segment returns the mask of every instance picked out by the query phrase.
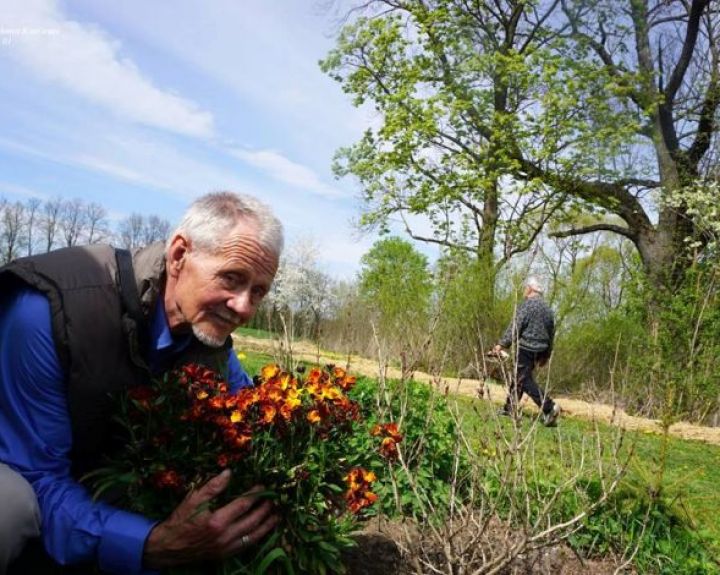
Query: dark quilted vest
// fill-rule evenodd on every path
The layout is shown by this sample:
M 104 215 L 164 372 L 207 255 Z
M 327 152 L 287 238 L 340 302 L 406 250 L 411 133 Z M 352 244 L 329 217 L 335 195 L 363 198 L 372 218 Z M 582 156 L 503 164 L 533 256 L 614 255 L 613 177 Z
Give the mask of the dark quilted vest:
M 77 477 L 94 468 L 117 440 L 111 427 L 117 393 L 127 387 L 147 383 L 150 374 L 138 343 L 138 325 L 125 308 L 119 289 L 119 280 L 114 247 L 102 245 L 69 247 L 41 255 L 18 259 L 0 269 L 0 290 L 4 292 L 16 285 L 28 285 L 44 293 L 50 301 L 53 335 L 58 356 L 66 377 L 69 410 L 73 437 L 73 474 Z M 165 269 L 163 244 L 157 242 L 133 255 L 134 274 L 144 321 L 149 318 L 161 289 Z M 230 339 L 222 349 L 209 348 L 195 339 L 175 363 L 194 361 L 225 371 L 227 364 L 227 349 Z

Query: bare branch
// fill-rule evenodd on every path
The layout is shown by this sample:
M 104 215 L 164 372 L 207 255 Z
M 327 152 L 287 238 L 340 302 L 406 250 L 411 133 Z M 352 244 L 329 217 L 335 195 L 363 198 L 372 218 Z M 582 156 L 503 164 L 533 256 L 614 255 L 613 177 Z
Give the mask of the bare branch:
M 600 231 L 607 231 L 619 234 L 634 241 L 637 239 L 637 235 L 626 227 L 612 224 L 603 223 L 597 224 L 555 232 L 550 232 L 549 237 L 562 238 L 573 236 L 583 235 Z

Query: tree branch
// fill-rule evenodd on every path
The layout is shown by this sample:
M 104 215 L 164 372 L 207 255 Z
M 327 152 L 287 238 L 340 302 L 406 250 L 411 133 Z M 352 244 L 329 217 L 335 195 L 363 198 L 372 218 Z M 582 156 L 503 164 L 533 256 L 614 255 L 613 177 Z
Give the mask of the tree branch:
M 712 58 L 712 67 L 711 74 L 700 114 L 695 140 L 687 152 L 688 159 L 691 166 L 695 167 L 710 147 L 713 133 L 715 129 L 715 116 L 720 105 L 720 75 L 717 58 Z
M 691 5 L 684 43 L 680 56 L 666 86 L 664 93 L 667 102 L 672 103 L 677 92 L 682 83 L 684 77 L 691 60 L 696 45 L 700 22 L 701 17 L 705 9 L 709 4 L 711 0 L 693 0 Z
M 612 224 L 602 223 L 582 227 L 580 228 L 573 228 L 556 232 L 550 232 L 549 237 L 562 238 L 592 233 L 600 231 L 608 231 L 619 234 L 634 241 L 638 238 L 629 228 Z

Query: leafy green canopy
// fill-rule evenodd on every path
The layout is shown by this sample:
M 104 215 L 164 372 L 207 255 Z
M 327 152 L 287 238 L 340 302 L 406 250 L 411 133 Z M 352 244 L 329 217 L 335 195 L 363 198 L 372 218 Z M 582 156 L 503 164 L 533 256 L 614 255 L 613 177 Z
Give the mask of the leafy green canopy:
M 486 4 L 438 0 L 429 2 L 373 3 L 379 13 L 359 18 L 343 29 L 335 48 L 322 63 L 323 69 L 339 80 L 356 105 L 368 103 L 381 113 L 382 123 L 377 129 L 369 129 L 356 145 L 338 150 L 336 173 L 358 177 L 368 207 L 362 219 L 366 225 L 386 225 L 390 215 L 397 213 L 425 214 L 433 221 L 433 241 L 471 249 L 495 248 L 495 238 L 483 236 L 483 230 L 499 218 L 505 257 L 525 249 L 550 211 L 560 208 L 562 198 L 553 198 L 548 185 L 565 177 L 608 177 L 618 172 L 612 159 L 628 149 L 639 126 L 639 119 L 616 96 L 623 91 L 616 78 L 589 58 L 589 47 L 560 33 L 549 16 L 554 8 L 541 2 L 514 2 Z
M 377 323 L 381 334 L 393 340 L 408 344 L 412 343 L 413 335 L 424 333 L 428 323 L 433 285 L 426 257 L 420 253 L 408 242 L 399 238 L 391 237 L 379 241 L 361 258 L 362 268 L 360 278 L 360 294 L 377 313 Z
M 696 218 L 682 205 L 657 204 L 649 191 L 661 198 L 696 181 L 716 178 L 714 155 L 720 94 L 719 51 L 713 48 L 720 22 L 710 0 L 651 2 L 644 0 L 476 0 L 372 0 L 356 11 L 322 66 L 359 105 L 373 106 L 381 121 L 354 145 L 337 151 L 336 173 L 358 178 L 366 205 L 363 221 L 366 225 L 386 227 L 391 216 L 403 216 L 411 237 L 467 250 L 485 262 L 503 262 L 530 247 L 545 223 L 553 218 L 566 224 L 558 235 L 579 235 L 605 229 L 629 238 L 639 251 L 646 274 L 664 286 L 678 282 L 689 265 L 684 238 L 693 235 Z M 575 213 L 595 210 L 619 218 L 577 227 Z M 424 236 L 413 230 L 407 214 L 422 214 L 432 222 L 432 234 Z

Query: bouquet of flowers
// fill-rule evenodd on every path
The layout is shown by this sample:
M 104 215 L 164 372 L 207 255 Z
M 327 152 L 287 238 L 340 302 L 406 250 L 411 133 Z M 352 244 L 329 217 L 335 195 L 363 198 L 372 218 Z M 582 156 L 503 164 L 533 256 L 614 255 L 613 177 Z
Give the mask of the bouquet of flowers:
M 394 423 L 374 425 L 370 436 L 360 420 L 360 406 L 346 394 L 355 385 L 355 378 L 339 367 L 330 366 L 291 373 L 274 364 L 263 367 L 253 386 L 230 394 L 227 383 L 210 369 L 191 363 L 148 385 L 129 389 L 121 403 L 119 420 L 130 436 L 125 448 L 90 478 L 97 494 L 122 489 L 125 507 L 154 518 L 164 519 L 189 491 L 227 467 L 234 472 L 227 499 L 238 496 L 254 484 L 264 484 L 271 494 L 283 522 L 252 558 L 228 559 L 221 567 L 224 574 L 263 572 L 272 561 L 289 572 L 342 572 L 341 551 L 353 543 L 349 536 L 377 498 L 372 486 L 378 477 L 366 468 L 373 456 L 393 460 L 402 437 Z M 358 433 L 379 444 L 376 453 L 348 448 Z

